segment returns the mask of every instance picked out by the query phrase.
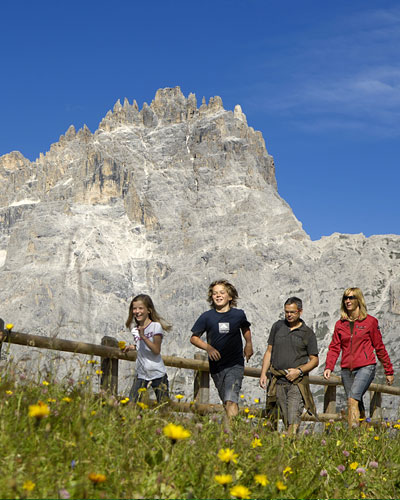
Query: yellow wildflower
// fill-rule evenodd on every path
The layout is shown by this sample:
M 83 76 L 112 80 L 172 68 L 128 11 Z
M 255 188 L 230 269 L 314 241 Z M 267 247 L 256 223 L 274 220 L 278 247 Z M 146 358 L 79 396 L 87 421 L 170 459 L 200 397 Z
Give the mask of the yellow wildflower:
M 121 405 L 122 403 L 123 405 L 128 403 L 129 401 L 129 397 L 127 397 L 121 400 L 120 401 Z
M 175 394 L 175 398 L 179 400 L 183 399 L 184 397 L 185 396 L 181 394 L 177 394 L 176 396 Z
M 63 399 L 62 397 L 62 401 L 69 403 L 73 400 L 69 397 L 64 397 Z
M 35 483 L 30 480 L 28 480 L 24 482 L 22 488 L 29 492 L 33 490 L 35 487 Z
M 136 404 L 142 409 L 144 410 L 148 408 L 149 406 L 146 404 L 142 402 L 137 402 Z
M 86 362 L 89 364 L 97 364 L 97 361 L 92 359 L 91 359 Z
M 118 346 L 122 351 L 126 346 L 126 342 L 124 341 L 118 341 Z
M 13 391 L 9 390 L 7 390 L 5 391 L 7 395 L 12 395 L 13 393 Z
M 218 453 L 218 458 L 223 462 L 229 463 L 230 462 L 237 463 L 237 460 L 238 454 L 235 453 L 234 450 L 227 448 L 225 449 L 221 448 Z
M 38 401 L 38 404 L 29 406 L 28 413 L 29 417 L 35 418 L 39 420 L 46 417 L 50 414 L 50 410 L 48 406 L 44 403 L 42 401 Z
M 397 429 L 400 429 L 400 424 L 395 424 L 393 427 Z
M 248 417 L 248 419 L 254 419 L 255 417 L 255 415 L 251 414 L 249 414 Z
M 285 475 L 289 474 L 293 474 L 293 472 L 290 466 L 288 466 L 283 470 L 283 474 Z
M 336 445 L 337 447 L 341 445 L 341 441 L 339 440 L 337 440 Z
M 358 465 L 359 465 L 358 462 L 352 462 L 350 465 L 350 469 L 354 470 L 357 469 Z
M 237 498 L 244 499 L 250 499 L 251 495 L 250 490 L 246 487 L 241 485 L 237 485 L 230 489 L 230 494 L 235 497 Z
M 45 380 L 42 382 L 42 385 L 47 386 L 49 385 L 49 382 Z
M 170 438 L 174 444 L 177 440 L 181 440 L 186 439 L 190 437 L 190 432 L 180 425 L 176 425 L 172 423 L 168 423 L 163 429 L 163 432 L 166 437 Z
M 95 373 L 98 375 L 102 375 L 103 373 L 103 371 L 99 369 L 98 370 L 97 369 Z
M 245 396 L 242 394 L 240 396 L 241 399 L 244 399 Z
M 279 491 L 283 491 L 287 489 L 287 486 L 281 481 L 277 481 L 276 484 L 276 486 Z
M 88 477 L 92 483 L 96 484 L 105 482 L 106 481 L 106 477 L 104 474 L 96 473 L 90 473 L 88 476 Z
M 250 409 L 249 408 L 245 408 L 244 412 L 247 413 L 251 412 L 250 411 Z
M 141 393 L 147 392 L 146 391 L 148 390 L 144 387 L 140 388 L 138 390 L 139 395 Z
M 11 331 L 14 326 L 12 323 L 8 323 L 10 324 L 6 324 L 6 329 Z
M 252 448 L 261 447 L 262 445 L 261 440 L 258 438 L 254 438 L 251 444 Z
M 258 484 L 262 486 L 266 486 L 269 484 L 269 480 L 268 480 L 266 475 L 264 474 L 256 474 L 254 477 L 254 481 Z
M 48 400 L 46 400 L 50 403 L 52 403 L 56 402 L 56 399 L 52 398 L 48 398 Z
M 259 398 L 255 398 L 254 401 L 257 405 L 260 401 L 260 399 Z
M 379 436 L 374 436 L 374 440 L 377 441 L 380 439 Z
M 362 499 L 366 498 L 366 496 L 364 492 L 361 492 L 361 498 L 364 498 Z
M 92 416 L 96 415 L 96 411 L 94 409 L 91 413 Z
M 231 483 L 233 479 L 231 474 L 223 474 L 221 475 L 216 475 L 215 474 L 214 479 L 217 483 L 221 485 L 225 485 Z

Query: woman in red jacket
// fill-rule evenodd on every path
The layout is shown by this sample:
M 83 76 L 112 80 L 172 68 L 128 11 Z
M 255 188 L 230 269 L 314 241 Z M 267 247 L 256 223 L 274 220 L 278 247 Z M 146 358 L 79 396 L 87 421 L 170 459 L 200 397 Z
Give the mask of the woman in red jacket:
M 336 323 L 332 340 L 329 346 L 324 373 L 324 378 L 328 380 L 335 366 L 338 356 L 342 350 L 341 369 L 341 376 L 348 401 L 348 419 L 349 427 L 358 426 L 360 414 L 365 415 L 365 409 L 363 403 L 363 396 L 374 378 L 377 363 L 374 351 L 384 368 L 387 384 L 392 385 L 394 379 L 393 374 L 393 368 L 388 354 L 383 342 L 377 319 L 367 314 L 367 309 L 362 291 L 358 288 L 349 288 L 344 291 L 341 303 L 341 319 Z

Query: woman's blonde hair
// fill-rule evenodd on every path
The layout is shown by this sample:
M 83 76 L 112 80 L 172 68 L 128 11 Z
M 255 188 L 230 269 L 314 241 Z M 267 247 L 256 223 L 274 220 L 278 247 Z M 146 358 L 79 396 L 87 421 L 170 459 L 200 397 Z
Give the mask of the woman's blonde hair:
M 367 308 L 364 297 L 362 292 L 359 288 L 355 287 L 351 287 L 346 289 L 343 294 L 341 302 L 341 309 L 340 307 L 341 315 L 341 320 L 350 320 L 347 311 L 345 304 L 345 298 L 350 295 L 354 295 L 358 303 L 360 313 L 359 314 L 359 319 L 362 320 L 367 317 Z
M 223 285 L 231 298 L 230 305 L 232 307 L 237 307 L 238 293 L 235 287 L 230 283 L 226 280 L 222 279 L 221 280 L 217 280 L 213 282 L 209 285 L 207 300 L 209 302 L 210 306 L 215 308 L 215 305 L 212 297 L 213 295 L 213 290 L 214 286 L 219 285 Z
M 139 294 L 133 298 L 130 304 L 128 318 L 125 324 L 127 328 L 130 328 L 134 318 L 133 313 L 133 303 L 139 301 L 143 302 L 143 303 L 148 310 L 151 321 L 157 322 L 161 324 L 163 330 L 167 331 L 171 330 L 172 326 L 168 323 L 159 315 L 155 309 L 153 302 L 149 295 L 143 294 Z

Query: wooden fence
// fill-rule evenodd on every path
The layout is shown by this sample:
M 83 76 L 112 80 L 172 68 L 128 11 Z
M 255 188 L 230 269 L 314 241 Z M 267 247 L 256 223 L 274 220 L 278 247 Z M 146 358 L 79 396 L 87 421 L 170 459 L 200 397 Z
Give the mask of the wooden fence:
M 102 374 L 101 379 L 101 385 L 102 389 L 116 395 L 118 394 L 118 360 L 135 361 L 137 355 L 136 351 L 123 352 L 118 346 L 118 341 L 112 337 L 103 337 L 101 345 L 28 334 L 5 330 L 0 319 L 0 353 L 3 342 L 42 349 L 46 349 L 100 357 Z M 166 366 L 191 370 L 195 371 L 194 382 L 193 403 L 171 403 L 183 411 L 196 411 L 200 413 L 207 413 L 221 409 L 221 405 L 209 405 L 209 389 L 210 385 L 209 366 L 206 355 L 198 352 L 193 359 L 182 358 L 173 356 L 163 356 L 163 360 Z M 323 421 L 334 420 L 341 420 L 344 416 L 336 411 L 336 394 L 337 386 L 342 385 L 339 377 L 331 376 L 329 382 L 320 376 L 309 375 L 310 384 L 324 387 L 324 400 L 323 413 L 318 414 L 319 420 Z M 382 418 L 382 394 L 390 394 L 394 396 L 400 396 L 400 387 L 372 383 L 369 389 L 371 393 L 370 404 L 370 414 L 373 420 Z M 260 378 L 261 368 L 245 367 L 244 376 Z M 316 420 L 311 416 L 302 416 L 306 420 Z

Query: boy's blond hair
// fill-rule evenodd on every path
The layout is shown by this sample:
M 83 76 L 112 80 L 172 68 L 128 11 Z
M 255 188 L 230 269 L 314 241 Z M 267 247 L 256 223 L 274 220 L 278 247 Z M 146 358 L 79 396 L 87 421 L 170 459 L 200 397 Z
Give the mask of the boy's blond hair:
M 215 305 L 212 297 L 213 293 L 213 290 L 214 286 L 219 285 L 223 285 L 231 298 L 230 305 L 232 307 L 237 307 L 238 293 L 235 287 L 230 283 L 226 280 L 222 279 L 221 280 L 217 280 L 213 282 L 209 285 L 207 301 L 209 302 L 210 306 L 215 308 Z

